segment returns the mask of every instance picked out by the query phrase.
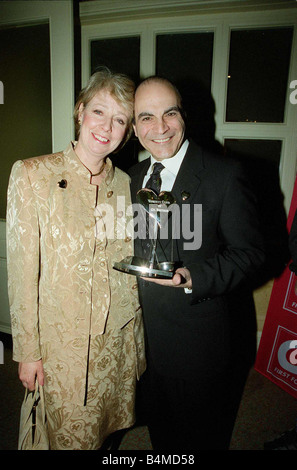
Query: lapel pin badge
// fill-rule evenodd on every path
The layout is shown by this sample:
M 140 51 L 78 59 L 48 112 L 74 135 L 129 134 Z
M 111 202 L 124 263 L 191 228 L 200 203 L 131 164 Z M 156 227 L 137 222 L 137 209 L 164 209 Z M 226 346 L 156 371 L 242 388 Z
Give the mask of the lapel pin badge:
M 182 191 L 181 196 L 182 196 L 182 200 L 185 201 L 190 197 L 190 193 L 185 191 Z
M 58 186 L 63 189 L 65 189 L 67 186 L 67 180 L 63 179 L 62 180 L 58 182 Z

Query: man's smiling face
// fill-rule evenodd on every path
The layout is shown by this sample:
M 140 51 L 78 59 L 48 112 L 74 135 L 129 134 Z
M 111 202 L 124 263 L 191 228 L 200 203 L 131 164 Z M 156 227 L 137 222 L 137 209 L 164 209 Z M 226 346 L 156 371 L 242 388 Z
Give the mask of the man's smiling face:
M 134 129 L 135 133 L 143 147 L 151 153 L 155 159 L 160 161 L 174 156 L 179 150 L 184 140 L 185 128 L 185 124 L 180 111 L 180 105 L 179 98 L 173 88 L 165 82 L 161 82 L 153 81 L 142 84 L 138 89 L 135 96 L 135 122 Z

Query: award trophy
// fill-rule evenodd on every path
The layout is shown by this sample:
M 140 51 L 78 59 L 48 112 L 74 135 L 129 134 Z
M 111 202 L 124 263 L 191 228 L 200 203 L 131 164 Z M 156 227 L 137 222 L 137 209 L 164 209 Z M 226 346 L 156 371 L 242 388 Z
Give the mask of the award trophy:
M 149 239 L 150 245 L 149 255 L 148 259 L 131 256 L 125 258 L 120 262 L 116 262 L 114 265 L 114 269 L 133 275 L 152 278 L 172 278 L 174 274 L 175 264 L 172 260 L 162 262 L 158 262 L 157 257 L 157 253 L 158 233 L 161 228 L 162 219 L 168 221 L 169 210 L 169 206 L 176 202 L 173 196 L 170 192 L 162 191 L 158 197 L 152 189 L 143 188 L 137 192 L 137 201 L 149 216 L 150 226 L 150 230 L 152 225 L 152 232 L 153 236 Z

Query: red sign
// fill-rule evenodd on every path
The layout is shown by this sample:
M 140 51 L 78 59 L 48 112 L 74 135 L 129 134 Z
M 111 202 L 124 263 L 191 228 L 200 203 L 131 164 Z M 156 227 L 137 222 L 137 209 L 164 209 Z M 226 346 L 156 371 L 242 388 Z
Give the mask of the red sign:
M 290 394 L 297 398 L 297 296 L 295 293 L 294 288 L 297 278 L 295 274 L 290 271 L 289 267 L 286 268 L 280 277 L 274 281 L 273 287 L 265 321 L 255 365 L 255 369 Z M 297 207 L 297 180 L 296 180 L 287 223 L 288 232 L 290 230 Z

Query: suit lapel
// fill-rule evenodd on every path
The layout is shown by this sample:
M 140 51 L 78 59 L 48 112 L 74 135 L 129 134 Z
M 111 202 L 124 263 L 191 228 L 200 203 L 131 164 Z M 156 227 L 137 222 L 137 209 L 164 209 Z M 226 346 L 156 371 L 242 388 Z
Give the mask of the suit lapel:
M 189 146 L 172 189 L 172 192 L 174 195 L 178 204 L 181 205 L 185 203 L 190 203 L 195 199 L 195 195 L 197 191 L 201 181 L 201 177 L 203 177 L 204 168 L 204 164 L 201 149 L 193 142 L 191 140 Z
M 143 236 L 145 236 L 146 220 L 146 214 L 143 208 L 139 209 L 137 198 L 137 193 L 143 186 L 143 179 L 147 172 L 150 165 L 150 157 L 136 166 L 137 169 L 135 173 L 132 168 L 131 173 L 131 196 L 133 204 L 137 204 L 137 208 L 134 206 L 134 212 L 136 208 L 137 222 L 134 227 L 136 240 L 135 241 L 135 248 L 138 256 L 140 256 L 142 243 L 141 242 Z M 135 217 L 135 211 L 133 216 Z M 140 250 L 140 253 L 137 252 Z M 135 224 L 135 218 L 134 222 Z
M 180 210 L 180 218 L 182 215 L 182 206 L 185 204 L 192 204 L 195 199 L 205 168 L 201 149 L 191 140 L 189 146 L 178 173 L 173 187 L 171 191 L 175 198 Z M 172 239 L 172 225 L 169 218 L 168 235 L 168 239 L 159 240 L 163 250 L 165 251 Z
M 146 174 L 150 165 L 150 157 L 139 164 L 139 166 L 141 165 L 140 169 L 135 176 L 132 176 L 131 185 L 131 190 L 133 201 L 134 202 L 136 202 L 136 195 L 139 190 L 142 189 L 143 185 L 143 181 Z

